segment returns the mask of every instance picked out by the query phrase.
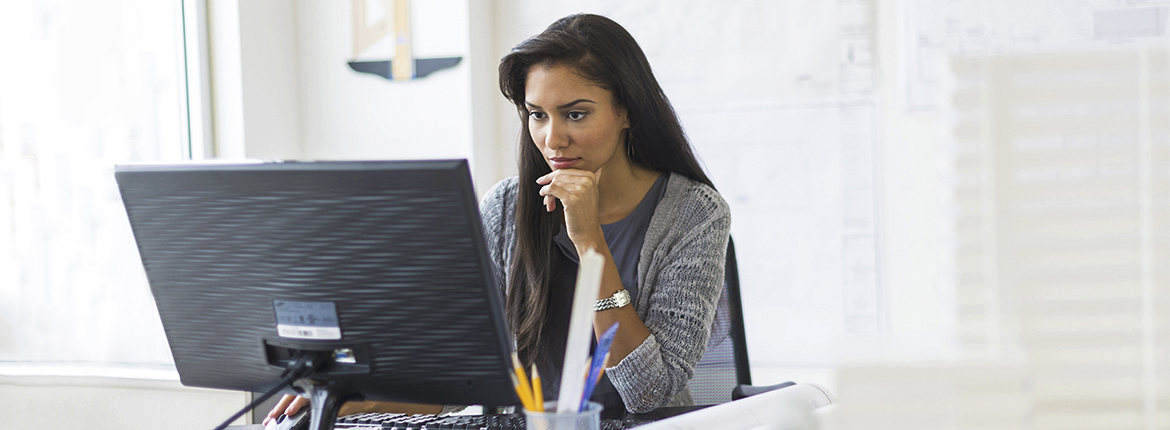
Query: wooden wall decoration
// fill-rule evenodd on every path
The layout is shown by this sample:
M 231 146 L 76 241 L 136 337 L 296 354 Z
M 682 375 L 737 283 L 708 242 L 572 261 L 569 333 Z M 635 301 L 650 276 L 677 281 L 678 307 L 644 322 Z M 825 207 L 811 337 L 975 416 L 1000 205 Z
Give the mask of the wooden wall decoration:
M 354 60 L 348 62 L 350 68 L 357 72 L 373 74 L 394 81 L 406 81 L 423 78 L 437 71 L 453 67 L 461 62 L 462 57 L 415 58 L 412 53 L 412 41 L 410 0 L 378 0 L 374 5 L 379 5 L 384 13 L 378 20 L 372 23 L 368 19 L 372 11 L 368 7 L 368 0 L 353 0 L 353 36 Z M 392 33 L 394 40 L 394 60 L 357 61 L 360 55 Z

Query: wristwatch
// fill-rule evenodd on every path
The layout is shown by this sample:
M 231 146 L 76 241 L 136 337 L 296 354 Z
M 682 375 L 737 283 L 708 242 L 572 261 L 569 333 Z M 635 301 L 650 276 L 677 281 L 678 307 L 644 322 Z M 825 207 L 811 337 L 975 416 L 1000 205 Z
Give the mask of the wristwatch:
M 610 297 L 596 301 L 594 309 L 596 311 L 600 311 L 615 308 L 619 308 L 627 305 L 631 303 L 629 292 L 625 289 L 621 289 L 615 293 Z

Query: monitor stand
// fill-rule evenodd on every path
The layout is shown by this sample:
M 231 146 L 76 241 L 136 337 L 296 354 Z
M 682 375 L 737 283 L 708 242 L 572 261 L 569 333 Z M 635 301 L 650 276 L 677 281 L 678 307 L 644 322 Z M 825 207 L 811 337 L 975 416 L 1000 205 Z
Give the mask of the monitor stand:
M 317 380 L 309 378 L 303 378 L 295 381 L 293 385 L 300 394 L 310 400 L 310 421 L 309 430 L 332 430 L 334 426 L 340 408 L 345 402 L 361 396 L 346 383 L 341 380 Z

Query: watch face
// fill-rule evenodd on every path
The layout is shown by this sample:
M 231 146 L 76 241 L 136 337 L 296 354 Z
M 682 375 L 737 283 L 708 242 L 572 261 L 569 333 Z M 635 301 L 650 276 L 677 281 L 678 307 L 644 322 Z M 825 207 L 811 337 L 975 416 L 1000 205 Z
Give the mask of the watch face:
M 626 305 L 630 303 L 630 297 L 628 291 L 623 289 L 616 293 L 615 292 L 614 298 L 616 302 L 616 307 L 621 307 Z
M 613 296 L 599 300 L 595 304 L 595 310 L 597 311 L 626 306 L 631 303 L 631 300 L 628 291 L 623 289 L 616 292 Z

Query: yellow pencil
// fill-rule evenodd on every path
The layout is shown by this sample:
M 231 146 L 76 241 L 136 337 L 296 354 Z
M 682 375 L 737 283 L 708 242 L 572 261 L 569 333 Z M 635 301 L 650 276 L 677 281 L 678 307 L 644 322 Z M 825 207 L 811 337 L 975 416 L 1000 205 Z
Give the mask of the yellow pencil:
M 512 352 L 512 357 L 515 375 L 519 382 L 517 386 L 517 391 L 520 396 L 521 401 L 524 407 L 529 410 L 535 410 L 533 405 L 531 388 L 529 385 L 529 380 L 519 360 L 516 352 Z
M 525 408 L 529 408 L 529 400 L 526 394 L 522 392 L 522 390 L 518 379 L 514 373 L 509 373 L 509 376 L 512 382 L 517 394 Z
M 542 388 L 542 382 L 535 363 L 532 366 L 532 379 L 533 399 L 536 412 L 544 412 L 544 402 Z

